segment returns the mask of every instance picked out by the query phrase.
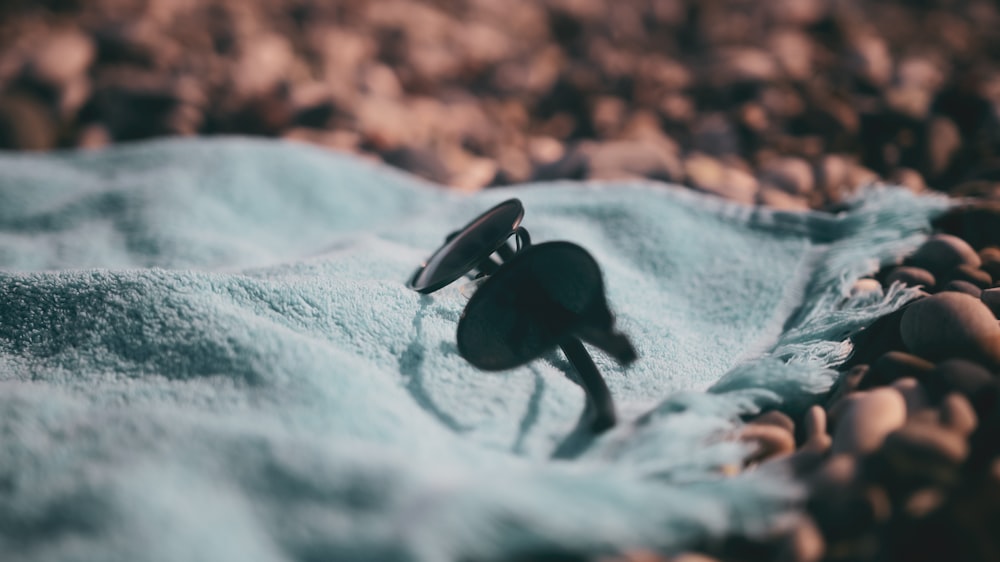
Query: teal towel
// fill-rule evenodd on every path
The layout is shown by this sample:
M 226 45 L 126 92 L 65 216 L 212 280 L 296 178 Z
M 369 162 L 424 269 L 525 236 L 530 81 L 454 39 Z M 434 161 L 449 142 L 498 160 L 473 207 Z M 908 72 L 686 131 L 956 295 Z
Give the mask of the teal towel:
M 851 351 L 846 336 L 914 296 L 898 286 L 881 295 L 850 296 L 852 281 L 918 245 L 947 200 L 885 187 L 871 187 L 839 214 L 778 212 L 724 202 L 674 186 L 650 183 L 552 183 L 459 195 L 370 162 L 289 143 L 227 139 L 147 142 L 96 153 L 0 154 L 0 551 L 5 561 L 496 560 L 539 552 L 603 553 L 634 546 L 676 550 L 727 531 L 760 532 L 796 502 L 799 491 L 781 471 L 760 470 L 729 478 L 719 474 L 748 451 L 731 439 L 741 416 L 771 406 L 800 413 L 835 377 L 832 368 Z M 622 423 L 594 441 L 573 433 L 585 396 L 566 376 L 570 364 L 557 352 L 503 374 L 477 371 L 457 354 L 454 331 L 466 301 L 460 281 L 428 297 L 407 289 L 404 282 L 450 231 L 510 196 L 522 199 L 533 241 L 570 240 L 588 249 L 602 266 L 610 305 L 641 358 L 626 370 L 595 350 L 593 354 L 618 405 Z M 574 459 L 553 460 L 554 449 L 571 436 L 580 437 Z

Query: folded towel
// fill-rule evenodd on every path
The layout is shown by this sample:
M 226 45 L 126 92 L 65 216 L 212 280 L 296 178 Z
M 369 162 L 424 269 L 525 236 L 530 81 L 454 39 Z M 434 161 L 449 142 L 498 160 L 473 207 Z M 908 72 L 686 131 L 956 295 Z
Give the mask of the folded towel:
M 0 548 L 6 560 L 82 561 L 87 560 L 494 560 L 556 550 L 597 553 L 638 546 L 674 550 L 719 533 L 760 531 L 793 503 L 798 491 L 785 473 L 763 470 L 722 478 L 720 468 L 739 461 L 747 449 L 730 438 L 742 415 L 773 407 L 798 413 L 833 381 L 833 369 L 851 351 L 846 336 L 913 297 L 913 291 L 895 287 L 880 295 L 849 295 L 853 280 L 917 246 L 948 202 L 887 187 L 871 187 L 839 214 L 779 212 L 727 203 L 674 186 L 649 183 L 554 183 L 458 194 L 363 160 L 290 143 L 228 139 L 163 141 L 119 147 L 96 153 L 0 154 Z M 522 199 L 533 241 L 568 240 L 585 247 L 602 266 L 610 307 L 641 357 L 628 369 L 593 351 L 623 419 L 596 440 L 574 431 L 585 395 L 566 375 L 572 368 L 558 351 L 507 373 L 478 372 L 457 354 L 454 331 L 466 301 L 460 281 L 428 297 L 405 288 L 407 278 L 450 232 L 510 196 Z M 552 452 L 576 435 L 576 457 L 555 461 Z

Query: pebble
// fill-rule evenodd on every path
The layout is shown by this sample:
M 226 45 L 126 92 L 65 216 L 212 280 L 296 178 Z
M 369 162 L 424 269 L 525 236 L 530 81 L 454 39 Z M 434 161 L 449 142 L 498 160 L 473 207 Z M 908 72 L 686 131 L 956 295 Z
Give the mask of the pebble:
M 826 407 L 831 408 L 838 402 L 849 394 L 857 390 L 860 383 L 866 376 L 870 369 L 869 364 L 856 365 L 846 372 L 842 372 L 833 386 L 830 391 L 826 401 Z
M 940 403 L 949 393 L 956 392 L 966 397 L 980 414 L 984 414 L 984 409 L 992 406 L 989 402 L 989 393 L 996 382 L 996 378 L 990 370 L 975 362 L 964 359 L 949 359 L 938 364 L 926 377 L 924 383 L 930 400 L 935 404 Z
M 920 468 L 920 462 L 943 461 L 951 465 L 957 465 L 963 461 L 968 454 L 968 446 L 965 440 L 959 435 L 944 428 L 929 424 L 908 424 L 902 428 L 890 434 L 885 440 L 884 453 L 890 456 L 910 457 L 905 460 L 916 468 Z
M 934 287 L 936 283 L 935 277 L 927 270 L 919 267 L 907 266 L 898 266 L 890 271 L 889 275 L 885 277 L 885 287 L 887 288 L 896 282 L 900 282 L 907 286 L 921 286 L 929 289 Z
M 756 448 L 746 461 L 750 463 L 757 463 L 791 454 L 795 449 L 795 440 L 792 432 L 780 426 L 767 424 L 751 423 L 745 425 L 740 431 L 740 441 L 756 444 Z
M 915 253 L 905 259 L 905 264 L 926 269 L 936 276 L 944 276 L 959 266 L 966 265 L 976 268 L 980 267 L 981 261 L 976 251 L 966 242 L 956 236 L 945 234 L 938 234 L 931 237 L 917 249 Z
M 909 86 L 892 86 L 885 90 L 884 97 L 887 106 L 899 114 L 918 121 L 924 120 L 928 115 L 932 101 L 932 93 L 924 88 Z
M 813 169 L 803 158 L 785 157 L 772 160 L 763 165 L 759 176 L 762 184 L 774 186 L 791 194 L 806 195 L 813 191 L 815 184 Z
M 801 522 L 795 525 L 794 529 L 782 540 L 782 544 L 775 559 L 779 562 L 817 562 L 823 558 L 826 547 L 823 535 L 812 520 L 805 517 Z
M 986 272 L 978 268 L 978 266 L 974 267 L 970 265 L 961 265 L 951 271 L 952 272 L 943 279 L 947 281 L 954 280 L 967 282 L 981 289 L 987 289 L 991 287 L 993 283 L 992 277 Z
M 964 437 L 967 437 L 973 433 L 978 423 L 978 417 L 972 405 L 966 397 L 961 394 L 952 392 L 948 394 L 942 401 L 940 408 L 941 410 L 941 421 L 944 426 L 955 431 Z
M 52 85 L 65 86 L 77 80 L 85 74 L 96 58 L 96 47 L 93 40 L 88 35 L 76 30 L 66 30 L 54 33 L 47 37 L 32 54 L 28 62 L 26 70 L 33 78 Z
M 55 148 L 58 136 L 55 122 L 48 109 L 33 98 L 19 95 L 2 95 L 0 99 L 0 149 L 42 151 Z
M 852 286 L 850 292 L 850 297 L 854 298 L 881 297 L 883 294 L 882 285 L 876 279 L 870 278 L 859 278 Z
M 808 211 L 811 207 L 809 200 L 804 197 L 789 193 L 783 189 L 768 185 L 761 185 L 757 198 L 758 203 L 769 207 L 775 209 L 787 211 Z
M 980 250 L 979 255 L 982 262 L 981 269 L 990 275 L 994 279 L 1000 278 L 1000 248 L 993 246 Z
M 1000 287 L 996 288 L 993 288 L 982 291 L 980 297 L 981 301 L 990 309 L 996 318 L 1000 319 Z
M 907 408 L 904 396 L 897 390 L 889 386 L 865 392 L 857 392 L 846 397 L 838 406 L 837 413 L 831 412 L 835 419 L 832 448 L 834 454 L 843 453 L 862 455 L 875 451 L 891 432 L 903 426 L 906 420 Z
M 852 455 L 841 454 L 833 456 L 809 481 L 811 492 L 806 504 L 807 511 L 813 518 L 828 544 L 844 541 L 853 541 L 869 532 L 876 519 L 876 509 L 860 491 L 857 485 L 859 473 L 857 459 Z
M 814 472 L 827 458 L 832 442 L 831 438 L 827 431 L 827 417 L 826 410 L 815 404 L 806 413 L 802 422 L 802 445 L 796 451 L 780 460 L 791 469 L 792 473 L 800 477 L 804 477 Z
M 901 167 L 895 169 L 889 178 L 890 182 L 906 187 L 911 191 L 915 193 L 924 193 L 929 189 L 923 176 L 917 171 L 910 168 Z
M 765 425 L 771 425 L 783 428 L 789 432 L 794 434 L 795 430 L 795 423 L 789 416 L 777 410 L 771 410 L 754 417 L 749 423 Z
M 961 147 L 962 139 L 961 133 L 954 121 L 944 116 L 936 116 L 931 119 L 927 136 L 928 151 L 927 166 L 929 177 L 936 178 L 948 170 Z
M 657 145 L 635 141 L 610 141 L 593 146 L 590 152 L 587 179 L 624 179 L 636 177 L 645 178 L 666 182 L 683 182 L 684 174 L 683 167 L 677 155 Z
M 882 355 L 871 364 L 867 373 L 857 386 L 857 390 L 868 390 L 878 386 L 889 385 L 901 378 L 913 378 L 918 381 L 923 379 L 934 367 L 933 363 L 915 355 L 900 351 L 891 351 Z
M 850 46 L 851 65 L 857 75 L 877 87 L 886 86 L 891 78 L 893 66 L 893 61 L 887 45 L 883 38 L 870 34 L 859 34 L 852 42 Z
M 1000 363 L 1000 325 L 990 309 L 980 300 L 966 294 L 955 292 L 942 292 L 914 302 L 906 308 L 900 320 L 900 335 L 903 343 L 908 351 L 923 358 L 935 361 L 956 357 L 963 357 L 986 361 L 992 364 Z
M 770 49 L 786 76 L 794 80 L 806 80 L 812 72 L 813 58 L 815 49 L 812 36 L 797 30 L 787 29 L 773 33 L 768 39 Z
M 950 291 L 962 293 L 969 295 L 975 298 L 980 298 L 983 291 L 981 288 L 970 282 L 962 280 L 953 280 L 946 283 L 941 289 L 941 291 Z
M 684 168 L 688 182 L 697 189 L 720 196 L 726 199 L 747 204 L 755 204 L 758 187 L 757 180 L 749 173 L 740 169 L 728 166 L 721 161 L 709 155 L 697 153 L 692 153 L 684 159 Z
M 926 392 L 921 383 L 914 378 L 910 377 L 906 377 L 897 380 L 892 383 L 891 387 L 898 391 L 904 398 L 906 404 L 907 416 L 910 418 L 919 412 L 927 408 L 929 404 Z
M 905 502 L 903 507 L 903 511 L 909 518 L 919 519 L 925 517 L 929 514 L 937 509 L 944 503 L 946 496 L 942 490 L 932 487 L 928 487 L 913 492 Z
M 696 151 L 715 157 L 721 157 L 739 152 L 739 141 L 736 129 L 726 116 L 720 113 L 708 113 L 698 118 L 692 128 L 692 148 Z
M 386 163 L 403 169 L 436 183 L 445 184 L 449 178 L 448 170 L 435 152 L 423 149 L 410 147 L 400 147 L 383 152 L 381 156 Z
M 590 159 L 587 151 L 579 146 L 575 146 L 565 151 L 562 156 L 553 161 L 540 164 L 536 166 L 532 177 L 533 181 L 547 181 L 561 179 L 582 180 L 586 178 L 590 170 Z

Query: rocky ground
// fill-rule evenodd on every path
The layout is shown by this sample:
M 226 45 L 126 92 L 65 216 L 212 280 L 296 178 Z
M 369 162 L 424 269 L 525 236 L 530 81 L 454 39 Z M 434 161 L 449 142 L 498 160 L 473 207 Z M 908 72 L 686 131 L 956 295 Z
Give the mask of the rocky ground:
M 745 468 L 790 467 L 809 488 L 807 516 L 766 537 L 733 537 L 670 560 L 908 561 L 1000 560 L 1000 242 L 1000 157 L 1000 7 L 992 0 L 703 0 L 279 0 L 6 0 L 0 3 L 0 147 L 27 150 L 104 146 L 110 143 L 173 135 L 249 134 L 293 139 L 379 159 L 440 183 L 468 190 L 538 179 L 649 178 L 676 182 L 738 201 L 788 209 L 831 208 L 864 183 L 880 179 L 977 199 L 939 220 L 938 233 L 910 257 L 855 285 L 856 292 L 879 291 L 895 282 L 924 287 L 925 296 L 854 336 L 856 350 L 829 396 L 798 420 L 776 410 L 751 419 L 739 438 L 760 446 Z M 665 560 L 655 553 L 632 552 L 628 561 Z
M 863 182 L 879 179 L 962 194 L 994 194 L 1000 181 L 1000 9 L 993 0 L 862 1 L 858 0 L 390 0 L 5 0 L 0 6 L 0 146 L 11 148 L 96 147 L 112 142 L 170 135 L 246 134 L 284 137 L 364 154 L 463 190 L 542 179 L 643 177 L 673 181 L 739 201 L 793 209 L 833 205 Z

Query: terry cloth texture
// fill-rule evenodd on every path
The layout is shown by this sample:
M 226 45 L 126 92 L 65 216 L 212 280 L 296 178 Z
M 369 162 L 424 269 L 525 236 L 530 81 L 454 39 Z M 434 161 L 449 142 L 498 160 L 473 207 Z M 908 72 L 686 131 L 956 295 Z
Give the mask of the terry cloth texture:
M 677 549 L 719 533 L 766 529 L 799 493 L 781 471 L 760 470 L 725 479 L 719 470 L 747 452 L 730 438 L 742 415 L 768 406 L 798 412 L 832 383 L 834 366 L 850 352 L 846 336 L 914 296 L 896 286 L 883 295 L 848 297 L 853 280 L 917 246 L 947 201 L 889 188 L 870 188 L 841 214 L 791 213 L 734 205 L 670 185 L 646 183 L 552 183 L 460 195 L 358 159 L 290 143 L 228 139 L 154 142 L 90 153 L 0 154 L 0 550 L 4 561 L 71 561 L 490 560 L 561 549 L 597 553 L 638 546 Z M 510 196 L 522 199 L 533 241 L 570 240 L 591 251 L 603 270 L 610 306 L 641 357 L 629 370 L 593 351 L 624 419 L 596 441 L 574 431 L 585 395 L 566 375 L 572 369 L 558 351 L 503 374 L 477 371 L 457 354 L 454 331 L 466 301 L 461 281 L 427 297 L 407 289 L 404 282 L 450 232 Z M 570 444 L 573 455 L 556 461 L 553 452 Z

